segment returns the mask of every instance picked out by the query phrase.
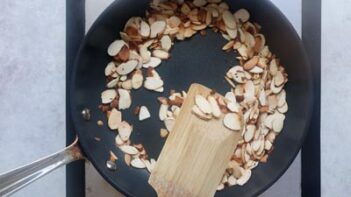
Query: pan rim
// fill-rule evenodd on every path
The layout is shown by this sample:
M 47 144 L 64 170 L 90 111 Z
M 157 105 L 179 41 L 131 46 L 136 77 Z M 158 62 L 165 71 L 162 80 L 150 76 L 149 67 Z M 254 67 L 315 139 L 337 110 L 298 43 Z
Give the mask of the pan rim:
M 302 137 L 299 143 L 297 144 L 296 149 L 292 155 L 291 153 L 291 159 L 287 162 L 288 164 L 278 172 L 276 176 L 271 179 L 265 186 L 258 190 L 252 195 L 255 196 L 261 194 L 273 185 L 284 174 L 294 161 L 304 142 L 308 133 L 308 128 L 310 124 L 311 120 L 312 113 L 314 108 L 314 104 L 313 102 L 314 98 L 313 87 L 316 85 L 312 82 L 314 77 L 312 73 L 310 61 L 308 57 L 305 49 L 301 39 L 298 35 L 296 31 L 290 22 L 286 17 L 270 0 L 265 0 L 261 3 L 267 4 L 273 11 L 277 13 L 281 19 L 285 24 L 289 31 L 294 32 L 294 39 L 298 40 L 298 47 L 302 54 L 303 59 L 302 60 L 306 66 L 307 72 L 309 73 L 307 83 L 307 89 L 308 95 L 306 95 L 308 98 L 308 106 L 305 125 L 304 126 Z M 74 65 L 72 69 L 71 78 L 71 83 L 69 87 L 70 96 L 69 101 L 69 112 L 72 118 L 73 122 L 73 128 L 79 137 L 81 132 L 77 132 L 77 127 L 78 117 L 73 113 L 73 109 L 76 108 L 73 96 L 75 91 L 75 81 L 77 74 L 79 59 L 87 43 L 87 38 L 89 38 L 93 31 L 96 27 L 113 9 L 116 3 L 120 1 L 114 1 L 101 13 L 91 26 L 84 37 L 80 45 L 79 49 L 77 53 L 74 61 Z M 93 159 L 94 157 L 90 152 L 86 152 L 86 147 L 90 145 L 85 142 L 79 141 L 80 144 L 84 153 L 85 154 L 102 177 L 118 191 L 127 196 L 134 196 L 125 188 L 120 185 L 116 184 L 110 177 L 106 175 Z

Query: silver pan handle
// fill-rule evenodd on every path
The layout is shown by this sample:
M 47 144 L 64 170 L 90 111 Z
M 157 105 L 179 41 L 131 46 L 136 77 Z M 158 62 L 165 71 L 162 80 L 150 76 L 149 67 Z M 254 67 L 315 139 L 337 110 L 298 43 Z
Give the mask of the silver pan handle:
M 8 196 L 32 182 L 36 180 L 57 168 L 63 165 L 65 165 L 73 161 L 79 160 L 84 158 L 84 157 L 78 145 L 78 138 L 77 138 L 72 144 L 61 151 L 58 152 L 44 158 L 38 160 L 32 163 L 18 168 L 4 173 L 0 175 L 0 196 Z

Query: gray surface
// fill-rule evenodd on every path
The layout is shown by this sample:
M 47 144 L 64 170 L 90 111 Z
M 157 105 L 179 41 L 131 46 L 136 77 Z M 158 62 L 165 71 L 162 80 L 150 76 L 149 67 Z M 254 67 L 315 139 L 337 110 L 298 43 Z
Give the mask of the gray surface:
M 349 151 L 351 148 L 350 138 L 351 139 L 350 119 L 351 115 L 351 104 L 350 100 L 351 96 L 351 79 L 349 75 L 351 71 L 350 63 L 351 61 L 351 41 L 345 40 L 346 36 L 351 34 L 351 1 L 347 0 L 341 0 L 339 1 L 322 1 L 322 71 L 321 82 L 322 86 L 321 97 L 321 157 L 322 197 L 337 196 L 349 196 L 351 192 L 351 184 L 350 173 L 351 175 L 350 155 Z
M 65 145 L 65 18 L 65 1 L 59 0 L 34 0 L 30 1 L 12 0 L 1 0 L 0 11 L 0 115 L 0 172 L 22 165 L 62 149 Z M 47 176 L 14 195 L 18 197 L 23 196 L 43 196 L 60 197 L 65 195 L 65 170 L 62 168 Z

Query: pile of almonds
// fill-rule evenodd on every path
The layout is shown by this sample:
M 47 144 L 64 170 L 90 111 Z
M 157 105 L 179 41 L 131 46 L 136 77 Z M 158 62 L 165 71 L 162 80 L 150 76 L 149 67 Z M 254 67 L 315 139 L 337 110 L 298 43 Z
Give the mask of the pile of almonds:
M 131 91 L 136 90 L 142 87 L 150 91 L 159 92 L 164 92 L 164 81 L 155 69 L 161 65 L 162 61 L 170 58 L 170 51 L 175 40 L 184 40 L 198 33 L 205 36 L 207 27 L 220 34 L 228 41 L 222 49 L 227 52 L 234 51 L 233 55 L 239 60 L 240 64 L 230 68 L 224 77 L 230 88 L 224 100 L 211 95 L 207 98 L 200 96 L 196 97 L 193 113 L 205 120 L 218 117 L 222 114 L 226 114 L 222 123 L 228 128 L 235 131 L 242 131 L 243 140 L 239 142 L 221 182 L 218 187 L 219 191 L 226 186 L 243 185 L 251 178 L 251 170 L 257 166 L 259 162 L 266 162 L 269 154 L 273 149 L 273 144 L 277 135 L 281 132 L 288 107 L 286 100 L 286 94 L 283 88 L 288 79 L 285 70 L 275 55 L 271 53 L 266 43 L 264 35 L 260 33 L 260 25 L 249 22 L 250 14 L 246 9 L 240 9 L 233 13 L 230 10 L 228 5 L 220 0 L 175 0 L 171 1 L 153 0 L 150 5 L 151 9 L 147 11 L 145 17 L 133 17 L 129 19 L 120 35 L 121 39 L 113 41 L 106 50 L 113 60 L 105 67 L 105 74 L 107 78 L 107 89 L 101 93 L 102 104 L 98 107 L 107 115 L 109 129 L 117 131 L 116 143 L 120 150 L 125 153 L 125 164 L 138 168 L 147 168 L 150 172 L 157 161 L 149 158 L 142 144 L 132 144 L 129 139 L 134 127 L 122 119 L 121 110 L 129 109 L 132 103 Z M 161 137 L 166 137 L 171 131 L 187 93 L 171 91 L 169 98 L 159 97 L 160 106 L 159 117 L 166 126 L 160 130 Z M 143 120 L 152 116 L 144 105 L 139 111 L 139 120 Z

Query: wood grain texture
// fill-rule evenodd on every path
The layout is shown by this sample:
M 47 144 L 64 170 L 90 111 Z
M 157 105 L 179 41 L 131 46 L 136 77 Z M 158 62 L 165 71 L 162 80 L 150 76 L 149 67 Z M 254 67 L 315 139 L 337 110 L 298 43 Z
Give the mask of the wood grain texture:
M 166 142 L 159 157 L 156 165 L 150 176 L 149 181 L 160 197 L 178 197 L 197 196 L 201 197 L 214 196 L 215 192 L 237 143 L 241 138 L 241 132 L 235 132 L 225 128 L 222 122 L 223 118 L 223 114 L 219 119 L 212 119 L 208 121 L 203 120 L 194 115 L 191 110 L 194 105 L 194 97 L 199 94 L 206 97 L 210 94 L 211 90 L 199 84 L 192 84 L 189 90 L 173 129 Z

